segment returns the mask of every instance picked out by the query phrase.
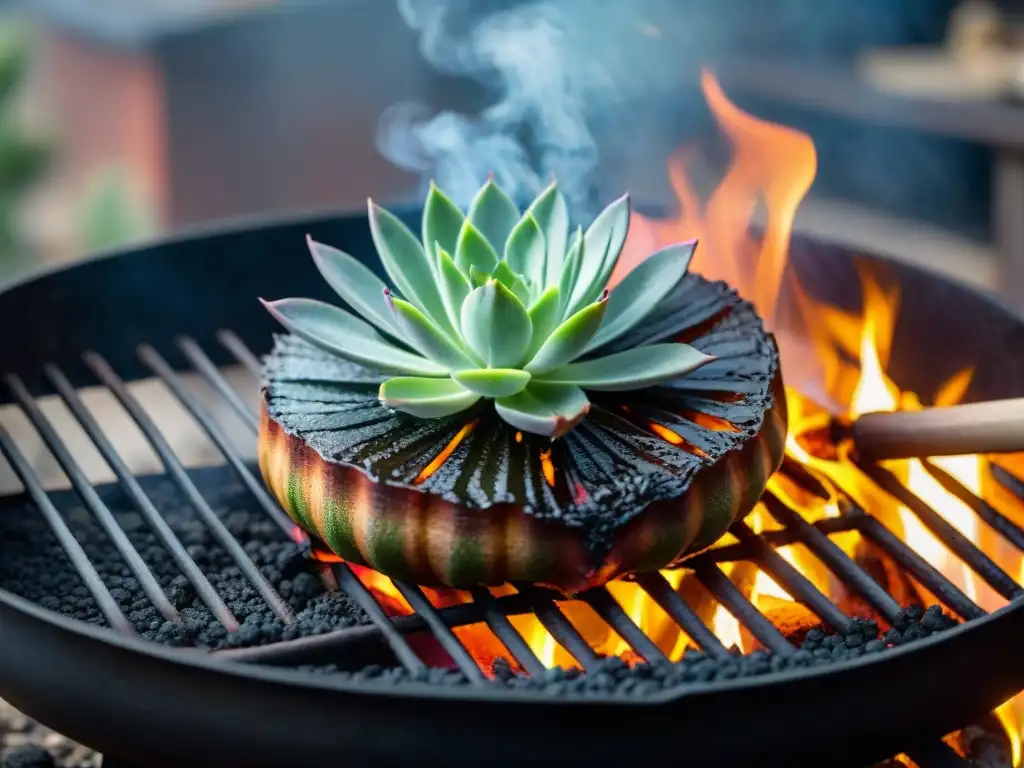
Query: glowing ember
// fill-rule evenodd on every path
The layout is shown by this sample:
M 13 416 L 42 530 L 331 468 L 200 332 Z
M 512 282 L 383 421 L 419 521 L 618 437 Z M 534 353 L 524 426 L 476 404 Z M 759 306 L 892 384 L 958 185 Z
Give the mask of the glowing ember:
M 922 407 L 915 393 L 901 392 L 886 371 L 900 295 L 862 270 L 862 311 L 853 314 L 815 303 L 796 284 L 785 282 L 786 294 L 794 297 L 806 326 L 799 338 L 779 337 L 787 380 L 801 385 L 787 390 L 790 424 L 786 458 L 839 485 L 987 611 L 1006 602 L 981 581 L 922 525 L 915 515 L 874 486 L 848 458 L 849 446 L 833 444 L 826 430 L 833 417 L 852 418 L 867 412 Z M 731 104 L 712 75 L 705 73 L 701 84 L 714 116 L 734 147 L 732 162 L 715 191 L 702 203 L 686 176 L 686 151 L 671 159 L 667 172 L 677 198 L 678 214 L 662 221 L 633 215 L 625 252 L 612 279 L 613 284 L 638 263 L 638 256 L 668 244 L 699 237 L 700 243 L 693 269 L 710 278 L 728 280 L 772 324 L 784 283 L 790 236 L 796 209 L 816 175 L 816 153 L 811 139 L 800 132 L 756 119 Z M 975 515 L 934 480 L 919 460 L 886 463 L 886 468 L 970 540 L 977 543 L 1008 572 L 1024 574 L 1020 553 L 1001 546 L 995 533 L 984 528 Z M 820 622 L 773 580 L 747 561 L 721 567 L 733 583 L 785 633 L 808 629 Z M 691 645 L 689 638 L 636 584 L 621 581 L 608 586 L 612 595 L 642 630 L 674 661 Z M 727 646 L 750 652 L 757 644 L 726 609 L 719 605 L 686 569 L 663 572 L 664 577 Z M 563 612 L 598 653 L 631 657 L 627 644 L 583 602 L 562 603 Z M 777 552 L 848 613 L 863 611 L 821 563 L 800 544 L 780 548 Z M 769 489 L 813 521 L 840 516 L 838 502 L 811 494 L 778 475 L 769 482 Z M 532 615 L 510 618 L 545 666 L 579 666 Z M 983 486 L 980 458 L 967 456 L 933 460 L 972 492 L 987 499 L 996 491 Z M 482 624 L 455 630 L 484 668 L 496 657 L 510 655 Z M 394 615 L 410 613 L 409 606 L 387 578 L 361 567 L 355 572 Z M 1024 697 L 1017 697 L 996 711 L 1012 740 L 1014 766 L 1020 765 L 1020 735 Z M 972 376 L 969 369 L 951 378 L 940 390 L 936 404 L 952 404 L 960 400 Z M 831 538 L 855 560 L 873 555 L 867 543 L 852 531 Z M 908 582 L 890 590 L 902 604 L 937 602 L 919 585 Z M 452 590 L 425 590 L 437 607 L 468 601 L 469 595 Z M 757 534 L 779 527 L 760 505 L 746 521 Z M 761 237 L 754 237 L 749 226 L 759 203 L 767 213 Z M 681 441 L 678 434 L 652 426 L 652 431 L 671 443 Z M 511 587 L 493 590 L 497 595 L 513 593 Z M 716 547 L 737 543 L 729 535 Z M 815 392 L 814 401 L 800 393 Z M 544 464 L 548 483 L 554 479 Z

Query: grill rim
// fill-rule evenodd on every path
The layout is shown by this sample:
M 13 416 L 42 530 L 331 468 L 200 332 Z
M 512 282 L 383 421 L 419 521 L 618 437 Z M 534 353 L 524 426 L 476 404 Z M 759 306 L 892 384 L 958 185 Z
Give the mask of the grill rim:
M 892 685 L 905 670 L 901 658 L 910 652 L 945 664 L 964 645 L 977 653 L 977 638 L 985 636 L 986 648 L 1005 647 L 1006 632 L 1024 632 L 1024 604 L 1013 605 L 905 647 L 830 666 L 689 689 L 664 701 L 654 695 L 644 699 L 539 698 L 524 691 L 449 690 L 433 686 L 349 687 L 305 672 L 221 663 L 204 652 L 175 650 L 129 637 L 119 636 L 104 628 L 83 626 L 18 598 L 0 594 L 0 635 L 9 659 L 0 665 L 5 697 L 17 708 L 102 753 L 151 765 L 178 765 L 187 756 L 193 765 L 216 765 L 227 756 L 219 741 L 222 730 L 207 722 L 199 732 L 188 729 L 188 719 L 197 719 L 195 700 L 210 693 L 243 705 L 219 714 L 234 724 L 272 718 L 289 733 L 288 745 L 322 726 L 326 715 L 358 721 L 358 730 L 379 727 L 382 715 L 395 730 L 446 720 L 457 725 L 460 735 L 472 727 L 491 726 L 491 737 L 508 736 L 506 720 L 521 728 L 546 728 L 554 740 L 574 718 L 593 727 L 604 717 L 621 729 L 643 725 L 652 756 L 678 742 L 677 734 L 656 737 L 682 722 L 731 720 L 720 715 L 728 710 L 740 721 L 757 723 L 744 733 L 753 745 L 694 747 L 689 754 L 696 765 L 732 765 L 736 762 L 716 762 L 722 754 L 736 759 L 735 749 L 748 750 L 751 758 L 774 754 L 764 739 L 774 736 L 793 759 L 822 759 L 843 750 L 853 766 L 871 763 L 954 730 L 1013 695 L 1018 687 L 1007 683 L 1024 675 L 1024 657 L 998 661 L 1000 689 L 991 688 L 968 704 L 957 693 L 959 686 L 943 681 L 939 694 L 919 685 L 910 697 L 891 695 L 893 712 L 927 705 L 938 713 L 895 730 L 877 704 L 878 685 Z M 186 692 L 170 704 L 174 714 L 168 715 L 166 698 L 159 715 L 146 718 L 166 734 L 176 720 L 182 744 L 172 737 L 153 742 L 151 725 L 138 737 L 128 722 L 139 717 L 127 713 L 117 729 L 101 714 L 103 729 L 68 690 L 40 693 L 38 676 L 28 673 L 31 682 L 12 687 L 11 667 L 18 655 L 27 663 L 33 653 L 47 653 L 53 679 L 82 669 L 65 636 L 70 633 L 75 648 L 104 656 L 77 685 L 100 685 L 89 677 L 115 672 L 136 693 L 164 695 L 145 686 L 155 675 L 160 687 L 186 686 Z M 812 724 L 820 698 L 813 689 L 850 690 L 851 679 L 872 677 L 866 690 L 862 679 L 856 685 L 868 698 L 843 703 L 863 707 L 864 716 L 825 717 L 825 727 L 800 730 L 800 738 L 765 714 L 786 695 L 787 709 L 800 706 Z M 282 747 L 280 737 L 262 732 L 227 752 L 251 766 L 291 764 L 297 747 Z M 582 745 L 572 740 L 551 760 L 586 759 L 602 764 L 618 764 L 623 758 L 591 735 Z M 336 733 L 335 738 L 353 759 L 392 758 L 376 739 L 348 740 Z M 517 764 L 527 755 L 538 760 L 533 737 L 494 762 Z M 66 656 L 56 664 L 51 651 L 34 643 L 52 636 L 55 629 Z M 32 637 L 33 647 L 27 655 L 14 642 L 18 635 Z M 270 713 L 253 700 L 272 698 L 281 707 Z M 960 675 L 975 676 L 978 667 L 957 661 Z M 422 705 L 427 702 L 445 711 L 424 717 Z M 305 705 L 289 711 L 282 704 L 298 697 Z M 559 717 L 554 719 L 541 703 L 556 705 Z M 112 680 L 106 678 L 100 695 L 111 693 Z M 971 657 L 988 663 L 999 653 Z M 34 625 L 30 630 L 10 629 L 27 621 Z M 737 701 L 754 713 L 736 713 Z M 438 764 L 452 764 L 450 750 Z M 130 696 L 109 696 L 129 705 Z M 643 713 L 640 720 L 628 718 L 630 711 Z M 318 756 L 329 758 L 322 744 Z M 427 756 L 421 764 L 436 764 Z
M 751 678 L 707 684 L 688 684 L 673 691 L 663 691 L 641 699 L 610 695 L 601 697 L 544 699 L 528 691 L 449 689 L 433 685 L 408 683 L 401 686 L 368 686 L 325 679 L 295 670 L 223 664 L 212 651 L 172 649 L 139 639 L 121 636 L 111 629 L 94 627 L 66 618 L 0 589 L 0 636 L 7 634 L 7 628 L 20 622 L 3 621 L 4 617 L 29 619 L 38 631 L 55 630 L 66 637 L 70 632 L 76 642 L 98 642 L 113 646 L 119 654 L 143 654 L 147 661 L 169 662 L 221 675 L 228 672 L 239 685 L 246 683 L 297 686 L 304 693 L 328 691 L 334 705 L 346 698 L 336 694 L 356 694 L 355 698 L 397 701 L 443 700 L 449 703 L 471 704 L 484 699 L 503 706 L 529 704 L 528 712 L 538 711 L 535 705 L 547 700 L 560 706 L 560 711 L 599 708 L 618 711 L 623 703 L 640 706 L 650 712 L 672 711 L 718 697 L 734 698 L 738 690 L 755 696 L 766 691 L 776 703 L 780 688 L 792 689 L 820 680 L 833 687 L 830 678 L 856 675 L 863 670 L 883 670 L 882 674 L 899 677 L 902 656 L 935 654 L 947 661 L 957 653 L 946 646 L 968 647 L 984 634 L 995 649 L 1008 634 L 1002 627 L 1024 624 L 1021 604 L 1010 604 L 1001 609 L 905 647 L 892 649 L 873 657 L 841 662 L 827 667 L 773 673 L 763 678 Z M 51 265 L 0 289 L 0 297 L 55 274 L 70 272 L 128 255 L 140 256 L 164 248 L 173 248 L 212 237 L 219 241 L 270 227 L 280 233 L 300 227 L 345 226 L 362 216 L 303 216 L 284 218 L 250 217 L 212 225 L 145 244 L 95 255 L 74 265 Z M 898 271 L 916 273 L 965 293 L 1005 317 L 1008 323 L 1024 324 L 1024 318 L 1000 301 L 973 287 L 955 283 L 937 271 L 900 263 L 880 254 L 862 254 L 844 246 L 799 236 L 800 244 L 842 252 L 847 260 L 866 259 L 894 267 Z M 1024 663 L 1009 664 L 1000 657 L 1001 685 L 1006 687 L 1006 679 L 1024 680 L 1024 669 L 1009 676 L 1010 669 L 1019 670 Z M 0 673 L 5 681 L 19 676 L 8 674 L 6 658 L 0 665 Z M 961 726 L 967 719 L 958 715 L 943 733 Z M 901 739 L 886 754 L 907 748 L 907 742 Z M 16 706 L 27 698 L 5 694 Z M 30 716 L 39 707 L 21 706 Z M 1005 698 L 1019 690 L 1017 685 L 1008 688 Z M 830 744 L 829 753 L 834 754 L 836 743 Z M 895 665 L 896 671 L 883 671 Z M 954 705 L 948 711 L 961 711 Z M 29 698 L 40 698 L 29 691 Z M 127 382 L 140 377 L 125 377 Z M 69 727 L 64 732 L 75 735 Z M 49 626 L 39 627 L 40 620 Z M 993 700 L 992 707 L 1002 702 Z

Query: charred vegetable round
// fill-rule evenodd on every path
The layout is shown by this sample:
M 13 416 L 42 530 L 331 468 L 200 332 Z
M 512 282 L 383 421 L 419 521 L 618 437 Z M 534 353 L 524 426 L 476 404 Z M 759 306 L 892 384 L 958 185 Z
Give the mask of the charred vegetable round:
M 389 212 L 369 202 L 370 232 L 391 287 L 355 257 L 309 239 L 309 247 L 322 276 L 354 312 L 310 299 L 284 299 L 263 304 L 294 336 L 281 338 L 267 362 L 260 460 L 265 480 L 297 523 L 318 535 L 339 555 L 403 579 L 457 586 L 525 579 L 573 590 L 626 572 L 662 567 L 717 539 L 734 519 L 751 508 L 780 459 L 785 435 L 775 348 L 752 308 L 726 287 L 686 273 L 696 242 L 670 246 L 647 257 L 609 293 L 606 286 L 624 244 L 630 214 L 627 196 L 610 204 L 588 228 L 571 232 L 565 202 L 553 184 L 523 212 L 490 180 L 480 189 L 465 214 L 433 184 L 425 202 L 420 238 Z

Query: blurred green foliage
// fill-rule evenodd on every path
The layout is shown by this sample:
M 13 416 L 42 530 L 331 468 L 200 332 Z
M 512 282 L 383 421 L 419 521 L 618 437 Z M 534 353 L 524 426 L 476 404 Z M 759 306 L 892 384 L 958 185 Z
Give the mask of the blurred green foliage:
M 84 196 L 78 226 L 80 237 L 80 247 L 85 254 L 115 247 L 151 235 L 154 229 L 153 218 L 141 199 L 135 195 L 124 172 L 117 166 L 102 169 L 93 179 L 90 188 Z
M 31 51 L 31 38 L 21 26 L 5 24 L 0 31 L 0 259 L 9 256 L 22 246 L 17 230 L 16 215 L 19 205 L 32 185 L 42 177 L 50 162 L 52 151 L 48 143 L 26 133 L 20 125 L 15 105 L 18 91 L 28 70 Z

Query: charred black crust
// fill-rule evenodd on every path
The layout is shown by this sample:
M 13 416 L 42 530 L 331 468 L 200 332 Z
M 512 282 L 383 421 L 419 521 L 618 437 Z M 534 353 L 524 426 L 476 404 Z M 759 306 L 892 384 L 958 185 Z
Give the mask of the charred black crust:
M 376 481 L 419 489 L 456 504 L 482 509 L 501 503 L 514 503 L 540 519 L 553 519 L 579 529 L 590 547 L 599 549 L 610 542 L 613 532 L 653 502 L 680 497 L 688 488 L 695 474 L 758 434 L 772 402 L 772 383 L 779 367 L 776 347 L 753 307 L 722 282 L 713 282 L 689 274 L 653 315 L 630 334 L 593 353 L 597 356 L 636 346 L 683 337 L 687 342 L 718 359 L 674 384 L 638 391 L 594 396 L 590 415 L 569 434 L 553 443 L 534 435 L 517 435 L 486 403 L 448 418 L 423 420 L 387 410 L 376 398 L 382 375 L 332 356 L 292 336 L 277 336 L 273 352 L 265 359 L 265 394 L 269 415 L 291 435 L 300 437 L 325 460 L 357 467 Z M 412 486 L 423 468 L 471 421 L 478 422 L 440 467 L 424 481 Z M 541 456 L 547 450 L 557 471 L 554 488 L 545 481 Z M 699 424 L 696 414 L 726 420 L 737 429 L 728 431 Z M 651 423 L 670 429 L 685 441 L 679 446 L 652 432 Z

